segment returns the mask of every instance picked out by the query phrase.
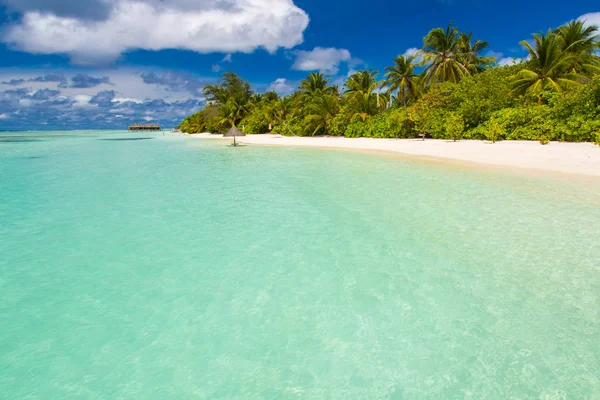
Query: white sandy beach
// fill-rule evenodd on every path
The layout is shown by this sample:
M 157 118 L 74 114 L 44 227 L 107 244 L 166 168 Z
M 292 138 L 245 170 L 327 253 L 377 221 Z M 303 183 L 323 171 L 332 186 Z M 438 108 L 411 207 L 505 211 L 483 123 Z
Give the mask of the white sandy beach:
M 600 177 L 600 147 L 590 143 L 572 143 L 552 142 L 546 145 L 531 141 L 503 141 L 492 144 L 484 141 L 466 140 L 455 142 L 445 140 L 395 139 L 352 138 L 336 137 L 295 137 L 266 134 L 250 135 L 238 138 L 239 143 L 253 145 L 286 146 L 333 148 L 390 152 L 420 157 L 430 157 L 489 165 L 596 177 Z M 187 135 L 192 138 L 230 140 L 219 135 L 203 134 Z

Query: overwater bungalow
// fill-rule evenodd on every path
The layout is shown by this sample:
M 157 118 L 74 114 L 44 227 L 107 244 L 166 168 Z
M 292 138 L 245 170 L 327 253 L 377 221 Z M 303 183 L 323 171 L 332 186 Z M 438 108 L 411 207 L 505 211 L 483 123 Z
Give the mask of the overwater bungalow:
M 128 127 L 128 130 L 134 131 L 145 130 L 161 130 L 160 126 L 157 124 L 133 124 Z

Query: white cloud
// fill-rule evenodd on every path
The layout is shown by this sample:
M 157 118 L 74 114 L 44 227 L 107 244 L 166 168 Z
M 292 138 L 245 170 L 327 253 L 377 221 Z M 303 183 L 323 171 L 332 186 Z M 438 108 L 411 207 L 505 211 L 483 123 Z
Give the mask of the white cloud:
M 497 61 L 503 58 L 504 54 L 502 52 L 498 52 L 491 50 L 489 50 L 485 55 L 488 57 L 492 57 L 496 59 L 496 61 Z
M 325 74 L 332 75 L 337 74 L 341 62 L 350 62 L 352 59 L 350 52 L 346 49 L 328 48 L 316 47 L 311 51 L 306 51 L 300 50 L 294 51 L 296 58 L 292 68 L 293 70 L 308 71 L 313 71 L 317 70 Z
M 74 102 L 72 106 L 75 108 L 79 108 L 96 107 L 92 104 L 89 103 L 92 97 L 88 95 L 75 95 L 77 96 L 73 96 L 73 98 Z
M 406 57 L 414 56 L 416 55 L 417 56 L 415 60 L 416 63 L 420 63 L 422 60 L 422 56 L 419 54 L 418 53 L 420 49 L 416 48 L 413 47 L 406 50 L 403 55 Z
M 585 14 L 576 19 L 587 22 L 586 23 L 586 25 L 595 25 L 600 27 L 600 12 L 594 12 L 596 13 L 591 13 Z
M 228 1 L 210 0 L 193 2 L 181 0 L 166 2 L 134 0 L 113 0 L 111 13 L 105 20 L 91 21 L 78 17 L 58 16 L 50 12 L 26 11 L 20 21 L 7 29 L 2 40 L 26 52 L 42 54 L 68 53 L 74 63 L 85 64 L 104 63 L 115 59 L 123 52 L 133 49 L 158 50 L 172 48 L 191 50 L 202 53 L 219 52 L 251 52 L 258 48 L 273 52 L 280 48 L 292 48 L 303 41 L 303 33 L 309 22 L 308 15 L 290 0 L 232 0 Z
M 0 113 L 0 120 L 8 119 L 10 117 L 6 114 L 2 113 L 1 115 Z
M 231 54 L 227 54 L 221 61 L 222 62 L 232 62 L 232 56 Z
M 506 57 L 498 59 L 497 62 L 500 67 L 501 66 L 513 65 L 521 63 L 521 62 L 525 60 L 522 58 Z
M 273 82 L 271 83 L 267 89 L 267 91 L 273 91 L 279 94 L 280 95 L 285 95 L 290 93 L 294 91 L 294 86 L 291 85 L 287 79 L 283 78 L 278 78 Z
M 216 72 L 214 73 L 220 72 L 222 68 L 221 66 L 217 64 L 213 64 L 211 68 L 212 72 Z

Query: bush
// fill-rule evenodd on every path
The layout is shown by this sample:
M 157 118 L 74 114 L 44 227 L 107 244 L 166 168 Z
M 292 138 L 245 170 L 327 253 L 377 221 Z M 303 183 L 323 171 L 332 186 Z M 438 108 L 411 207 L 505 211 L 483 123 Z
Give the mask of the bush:
M 256 107 L 237 125 L 242 128 L 244 133 L 249 134 L 260 134 L 269 132 L 269 122 L 266 117 L 264 109 L 261 107 Z
M 359 119 L 357 120 L 349 123 L 346 128 L 344 135 L 346 137 L 358 137 L 367 136 L 364 134 L 368 132 L 368 127 L 367 123 Z
M 461 140 L 464 130 L 464 122 L 461 116 L 453 112 L 452 111 L 446 121 L 446 133 L 447 137 L 455 141 Z
M 276 134 L 280 134 L 286 136 L 290 136 L 294 135 L 298 136 L 302 136 L 305 134 L 304 127 L 302 123 L 302 119 L 299 117 L 293 117 L 287 119 L 281 123 L 276 125 L 272 130 L 272 133 Z
M 504 133 L 501 126 L 500 125 L 495 119 L 491 119 L 489 123 L 490 124 L 486 124 L 487 128 L 486 130 L 487 134 L 487 138 L 493 143 L 494 143 L 499 140 L 503 137 Z
M 328 133 L 333 136 L 343 136 L 347 128 L 348 122 L 347 116 L 343 113 L 339 113 L 329 122 L 328 129 Z
M 545 145 L 549 144 L 550 141 L 546 135 L 542 135 L 539 140 L 540 144 Z

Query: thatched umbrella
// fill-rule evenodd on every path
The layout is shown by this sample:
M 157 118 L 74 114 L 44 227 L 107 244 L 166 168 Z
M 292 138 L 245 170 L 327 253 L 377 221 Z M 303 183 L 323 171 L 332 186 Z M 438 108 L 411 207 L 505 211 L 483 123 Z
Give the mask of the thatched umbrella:
M 233 145 L 236 146 L 237 146 L 236 137 L 243 136 L 245 136 L 245 134 L 235 126 L 232 126 L 229 130 L 229 131 L 222 136 L 227 137 L 233 137 L 234 139 Z

